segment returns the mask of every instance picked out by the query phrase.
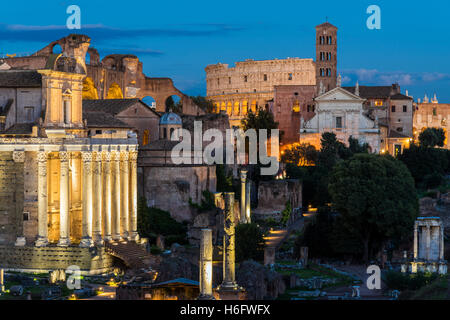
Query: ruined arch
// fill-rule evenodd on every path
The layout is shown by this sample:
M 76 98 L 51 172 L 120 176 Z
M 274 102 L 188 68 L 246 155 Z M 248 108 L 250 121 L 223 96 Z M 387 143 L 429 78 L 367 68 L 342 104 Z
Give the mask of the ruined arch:
M 182 98 L 178 95 L 174 94 L 167 97 L 164 103 L 165 103 L 165 111 L 167 112 L 171 110 L 174 112 L 178 113 L 182 113 L 183 110 L 182 105 Z
M 61 54 L 63 51 L 62 46 L 58 43 L 60 42 L 56 42 L 52 44 L 51 49 L 51 53 L 54 54 Z
M 181 99 L 182 109 L 182 114 L 197 115 L 205 114 L 205 111 L 200 108 L 194 103 L 190 97 L 184 94 L 173 85 L 173 81 L 169 78 L 150 78 L 143 76 L 145 77 L 140 79 L 140 89 L 137 95 L 138 98 L 141 99 L 147 96 L 151 96 L 155 99 L 156 107 L 156 111 L 161 112 L 165 112 L 165 102 L 169 96 L 177 95 Z
M 154 109 L 156 108 L 156 101 L 154 97 L 150 96 L 144 96 L 146 97 L 142 97 L 141 100 L 150 107 Z

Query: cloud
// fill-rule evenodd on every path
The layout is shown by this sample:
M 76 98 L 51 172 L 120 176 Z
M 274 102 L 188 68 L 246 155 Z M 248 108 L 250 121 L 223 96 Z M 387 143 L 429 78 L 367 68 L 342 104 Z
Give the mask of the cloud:
M 135 45 L 130 45 L 130 48 L 120 47 L 111 48 L 109 47 L 98 47 L 97 50 L 104 56 L 111 54 L 129 54 L 139 56 L 151 56 L 156 57 L 164 55 L 165 53 L 161 51 L 145 48 L 140 48 Z
M 345 83 L 353 84 L 359 81 L 361 85 L 389 85 L 394 83 L 398 83 L 401 85 L 415 85 L 440 81 L 450 80 L 450 74 L 427 72 L 415 72 L 393 71 L 379 71 L 375 69 L 353 69 L 349 70 L 343 70 L 342 73 L 343 79 L 345 79 Z
M 225 35 L 234 32 L 245 30 L 245 27 L 223 24 L 206 24 L 178 25 L 174 27 L 164 28 L 123 29 L 110 27 L 100 24 L 82 25 L 82 29 L 67 29 L 66 26 L 54 25 L 41 26 L 25 25 L 18 24 L 14 25 L 0 24 L 0 41 L 17 42 L 25 41 L 30 42 L 49 42 L 66 36 L 71 33 L 79 33 L 86 34 L 92 38 L 96 43 L 120 39 L 143 38 L 150 38 L 161 37 L 165 38 L 186 37 L 208 37 Z

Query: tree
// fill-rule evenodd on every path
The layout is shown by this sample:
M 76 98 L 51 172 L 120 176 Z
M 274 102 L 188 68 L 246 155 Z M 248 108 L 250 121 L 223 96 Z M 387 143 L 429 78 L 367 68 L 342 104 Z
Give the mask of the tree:
M 263 235 L 260 229 L 257 224 L 253 223 L 247 224 L 240 224 L 235 228 L 236 236 L 235 240 L 236 246 L 236 261 L 241 262 L 247 260 L 252 259 L 256 261 L 260 261 L 263 259 L 264 249 L 264 244 Z
M 278 122 L 275 121 L 272 113 L 271 112 L 261 108 L 259 108 L 255 114 L 250 110 L 245 118 L 242 119 L 241 122 L 244 132 L 253 128 L 256 132 L 257 139 L 256 158 L 258 163 L 256 165 L 255 175 L 250 178 L 257 183 L 261 179 L 267 180 L 268 179 L 273 179 L 275 175 L 273 176 L 266 176 L 259 174 L 261 166 L 260 162 L 259 139 L 259 130 L 263 129 L 267 129 L 267 138 L 270 139 L 271 137 L 271 129 L 278 129 Z M 249 143 L 246 138 L 245 145 L 246 143 L 246 152 L 249 152 Z M 282 135 L 282 132 L 280 132 L 280 139 Z M 266 166 L 270 166 L 270 162 L 269 164 Z
M 413 178 L 405 165 L 389 156 L 383 156 L 370 154 L 358 154 L 349 159 L 338 163 L 331 174 L 329 188 L 333 206 L 340 214 L 339 222 L 346 231 L 358 238 L 363 247 L 363 258 L 367 263 L 373 249 L 378 245 L 383 245 L 389 240 L 400 239 L 410 233 L 415 219 L 418 213 L 418 200 Z
M 445 131 L 441 128 L 427 128 L 419 134 L 419 136 L 420 146 L 425 147 L 432 147 L 430 148 L 437 146 L 442 147 L 444 146 L 445 136 Z
M 255 129 L 258 133 L 258 130 L 263 129 L 268 129 L 268 136 L 269 138 L 271 133 L 270 130 L 278 128 L 278 122 L 275 121 L 273 114 L 269 111 L 260 108 L 255 114 L 250 110 L 245 118 L 242 119 L 241 122 L 244 132 L 250 129 Z
M 175 242 L 182 244 L 187 243 L 187 229 L 185 225 L 178 222 L 170 216 L 170 213 L 161 209 L 147 206 L 144 198 L 140 198 L 138 202 L 138 210 L 137 214 L 138 224 L 138 232 L 140 236 L 148 238 L 154 241 L 158 235 L 162 235 L 166 237 L 165 241 L 168 246 Z
M 307 143 L 300 143 L 302 144 L 292 146 L 284 151 L 281 157 L 281 161 L 284 163 L 294 164 L 298 166 L 302 166 L 313 165 L 316 163 L 318 153 L 314 146 Z
M 450 171 L 450 151 L 445 149 L 435 148 L 422 146 L 418 146 L 412 143 L 409 148 L 405 149 L 402 154 L 398 157 L 409 169 L 415 181 L 417 188 L 422 189 L 434 188 L 440 184 L 443 179 L 443 176 Z
M 214 105 L 212 101 L 202 96 L 190 96 L 191 100 L 198 106 L 204 110 L 208 113 L 213 113 L 214 111 Z

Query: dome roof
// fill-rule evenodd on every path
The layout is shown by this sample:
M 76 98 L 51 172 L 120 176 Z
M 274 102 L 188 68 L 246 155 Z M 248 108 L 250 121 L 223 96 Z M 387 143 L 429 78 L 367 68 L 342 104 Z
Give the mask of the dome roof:
M 182 125 L 182 121 L 180 116 L 172 112 L 167 112 L 162 115 L 159 122 L 160 125 Z

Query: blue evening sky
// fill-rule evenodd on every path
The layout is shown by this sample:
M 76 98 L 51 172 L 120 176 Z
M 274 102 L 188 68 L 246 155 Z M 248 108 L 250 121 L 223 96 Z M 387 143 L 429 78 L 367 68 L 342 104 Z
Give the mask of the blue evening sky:
M 9 1 L 3 5 L 0 14 L 0 54 L 35 52 L 50 42 L 74 32 L 65 28 L 67 16 L 66 9 L 71 4 L 80 5 L 82 29 L 75 32 L 91 36 L 91 45 L 98 49 L 102 57 L 112 53 L 131 53 L 137 55 L 144 64 L 144 72 L 149 76 L 172 78 L 176 86 L 189 95 L 206 94 L 205 74 L 204 69 L 206 65 L 219 62 L 231 64 L 247 59 L 267 59 L 292 57 L 315 58 L 315 25 L 328 21 L 338 27 L 338 69 L 343 77 L 343 85 L 354 85 L 357 79 L 361 85 L 389 85 L 396 81 L 416 99 L 436 93 L 440 102 L 450 102 L 450 26 L 448 22 L 450 9 L 449 1 L 334 1 L 330 0 L 312 1 L 257 1 L 253 0 L 203 1 L 160 0 L 156 1 L 67 1 L 57 0 L 53 1 Z M 367 7 L 374 4 L 381 8 L 381 30 L 370 30 L 366 27 Z

